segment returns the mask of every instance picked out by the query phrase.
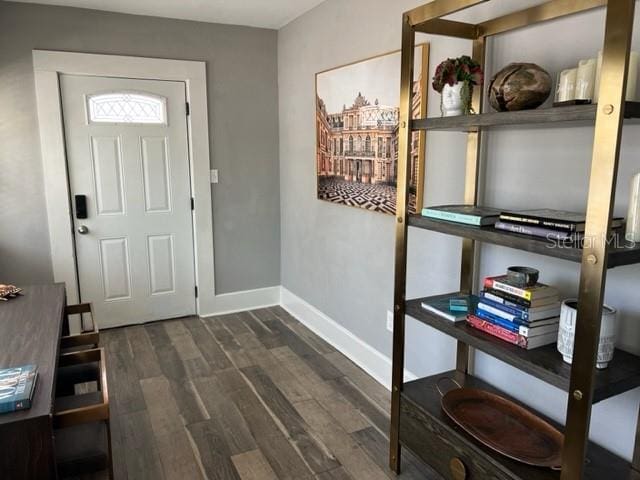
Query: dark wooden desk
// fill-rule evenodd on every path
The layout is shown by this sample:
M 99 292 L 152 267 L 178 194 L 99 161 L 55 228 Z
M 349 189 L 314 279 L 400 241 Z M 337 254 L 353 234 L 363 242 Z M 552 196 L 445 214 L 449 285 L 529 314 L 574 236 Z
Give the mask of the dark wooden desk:
M 57 363 L 65 302 L 65 289 L 63 284 L 24 287 L 24 295 L 6 302 L 0 302 L 0 368 L 4 368 L 29 364 L 37 365 L 39 374 L 32 408 L 23 411 L 0 415 L 0 477 L 8 479 L 55 479 L 56 475 L 53 439 L 52 419 Z

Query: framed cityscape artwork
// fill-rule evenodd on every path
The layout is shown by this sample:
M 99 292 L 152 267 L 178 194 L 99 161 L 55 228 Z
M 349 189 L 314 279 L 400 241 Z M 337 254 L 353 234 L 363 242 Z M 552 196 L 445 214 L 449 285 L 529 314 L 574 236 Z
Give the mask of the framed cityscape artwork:
M 400 50 L 316 74 L 316 155 L 317 199 L 387 214 L 395 214 L 397 186 L 399 97 L 400 83 Z M 422 208 L 425 131 L 413 133 L 411 145 L 411 164 L 408 172 L 410 185 L 409 212 L 416 213 L 416 206 Z M 421 44 L 416 47 L 413 92 L 413 118 L 425 117 L 427 109 L 427 82 L 429 59 L 429 44 Z

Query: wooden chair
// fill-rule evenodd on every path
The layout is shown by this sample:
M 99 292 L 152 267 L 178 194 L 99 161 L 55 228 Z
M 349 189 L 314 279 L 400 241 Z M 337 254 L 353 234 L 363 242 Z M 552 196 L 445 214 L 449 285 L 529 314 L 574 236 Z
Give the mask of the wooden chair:
M 109 478 L 113 479 L 108 390 L 106 376 L 105 349 L 97 348 L 60 355 L 56 391 L 55 411 L 53 421 L 55 433 L 55 446 L 58 475 L 61 478 L 108 470 Z M 83 392 L 86 383 L 95 383 L 95 389 Z
M 99 331 L 93 315 L 91 302 L 82 304 L 67 306 L 65 309 L 65 320 L 63 324 L 63 329 L 60 347 L 62 353 L 68 353 L 83 350 L 89 348 L 97 348 L 99 344 Z M 69 317 L 72 315 L 81 315 L 81 333 L 74 335 L 70 335 Z M 85 328 L 85 324 L 84 320 L 87 315 L 91 318 L 91 328 Z

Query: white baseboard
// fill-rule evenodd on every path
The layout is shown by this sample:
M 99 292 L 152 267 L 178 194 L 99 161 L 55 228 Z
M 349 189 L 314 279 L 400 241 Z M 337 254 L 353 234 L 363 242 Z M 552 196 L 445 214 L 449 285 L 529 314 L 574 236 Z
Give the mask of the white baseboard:
M 235 292 L 213 296 L 208 303 L 208 309 L 199 313 L 200 317 L 208 317 L 267 307 L 280 304 L 280 286 L 273 286 L 264 288 Z
M 374 348 L 316 308 L 291 292 L 286 287 L 281 287 L 280 305 L 295 318 L 316 334 L 322 338 L 360 367 L 386 388 L 390 390 L 392 365 L 391 359 Z M 418 378 L 413 374 L 405 369 L 405 382 Z

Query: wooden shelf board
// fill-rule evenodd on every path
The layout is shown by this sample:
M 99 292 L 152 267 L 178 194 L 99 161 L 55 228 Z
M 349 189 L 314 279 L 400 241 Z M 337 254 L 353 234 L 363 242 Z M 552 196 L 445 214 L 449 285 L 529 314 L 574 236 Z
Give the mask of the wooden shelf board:
M 563 245 L 554 245 L 552 241 L 542 238 L 499 230 L 492 227 L 481 227 L 456 223 L 448 221 L 431 219 L 420 215 L 409 215 L 409 225 L 414 227 L 493 244 L 530 252 L 561 259 L 579 263 L 582 261 L 582 248 L 570 248 Z M 608 265 L 609 268 L 640 263 L 640 244 L 633 245 L 630 244 L 610 249 Z
M 542 108 L 508 112 L 490 112 L 474 115 L 465 115 L 450 117 L 437 117 L 414 119 L 411 124 L 413 130 L 440 130 L 469 131 L 481 127 L 531 125 L 564 122 L 573 122 L 594 123 L 596 115 L 597 104 Z M 640 102 L 626 102 L 625 111 L 625 119 L 640 118 Z
M 406 301 L 406 314 L 417 320 L 488 354 L 514 367 L 563 390 L 568 392 L 571 372 L 571 365 L 565 363 L 553 344 L 530 350 L 525 350 L 472 327 L 465 322 L 454 323 L 430 312 L 421 307 L 424 298 Z M 606 369 L 595 371 L 594 403 L 628 391 L 640 386 L 640 357 L 621 350 L 616 349 L 613 360 Z
M 461 385 L 490 391 L 509 399 L 525 407 L 562 431 L 562 427 L 478 378 L 455 371 L 451 371 L 405 383 L 401 394 L 400 433 L 400 441 L 422 460 L 429 464 L 434 461 L 442 461 L 441 466 L 450 459 L 433 459 L 440 454 L 437 449 L 433 452 L 428 452 L 429 438 L 424 423 L 431 425 L 431 433 L 445 441 L 439 445 L 454 445 L 465 464 L 477 461 L 492 465 L 503 474 L 500 478 L 536 480 L 560 479 L 560 472 L 549 469 L 529 466 L 510 459 L 482 445 L 446 416 L 441 407 L 441 398 L 436 387 L 436 382 L 444 377 L 455 378 Z M 633 472 L 630 463 L 593 443 L 589 442 L 587 457 L 588 461 L 585 471 L 584 479 L 635 479 L 640 478 L 639 474 Z

